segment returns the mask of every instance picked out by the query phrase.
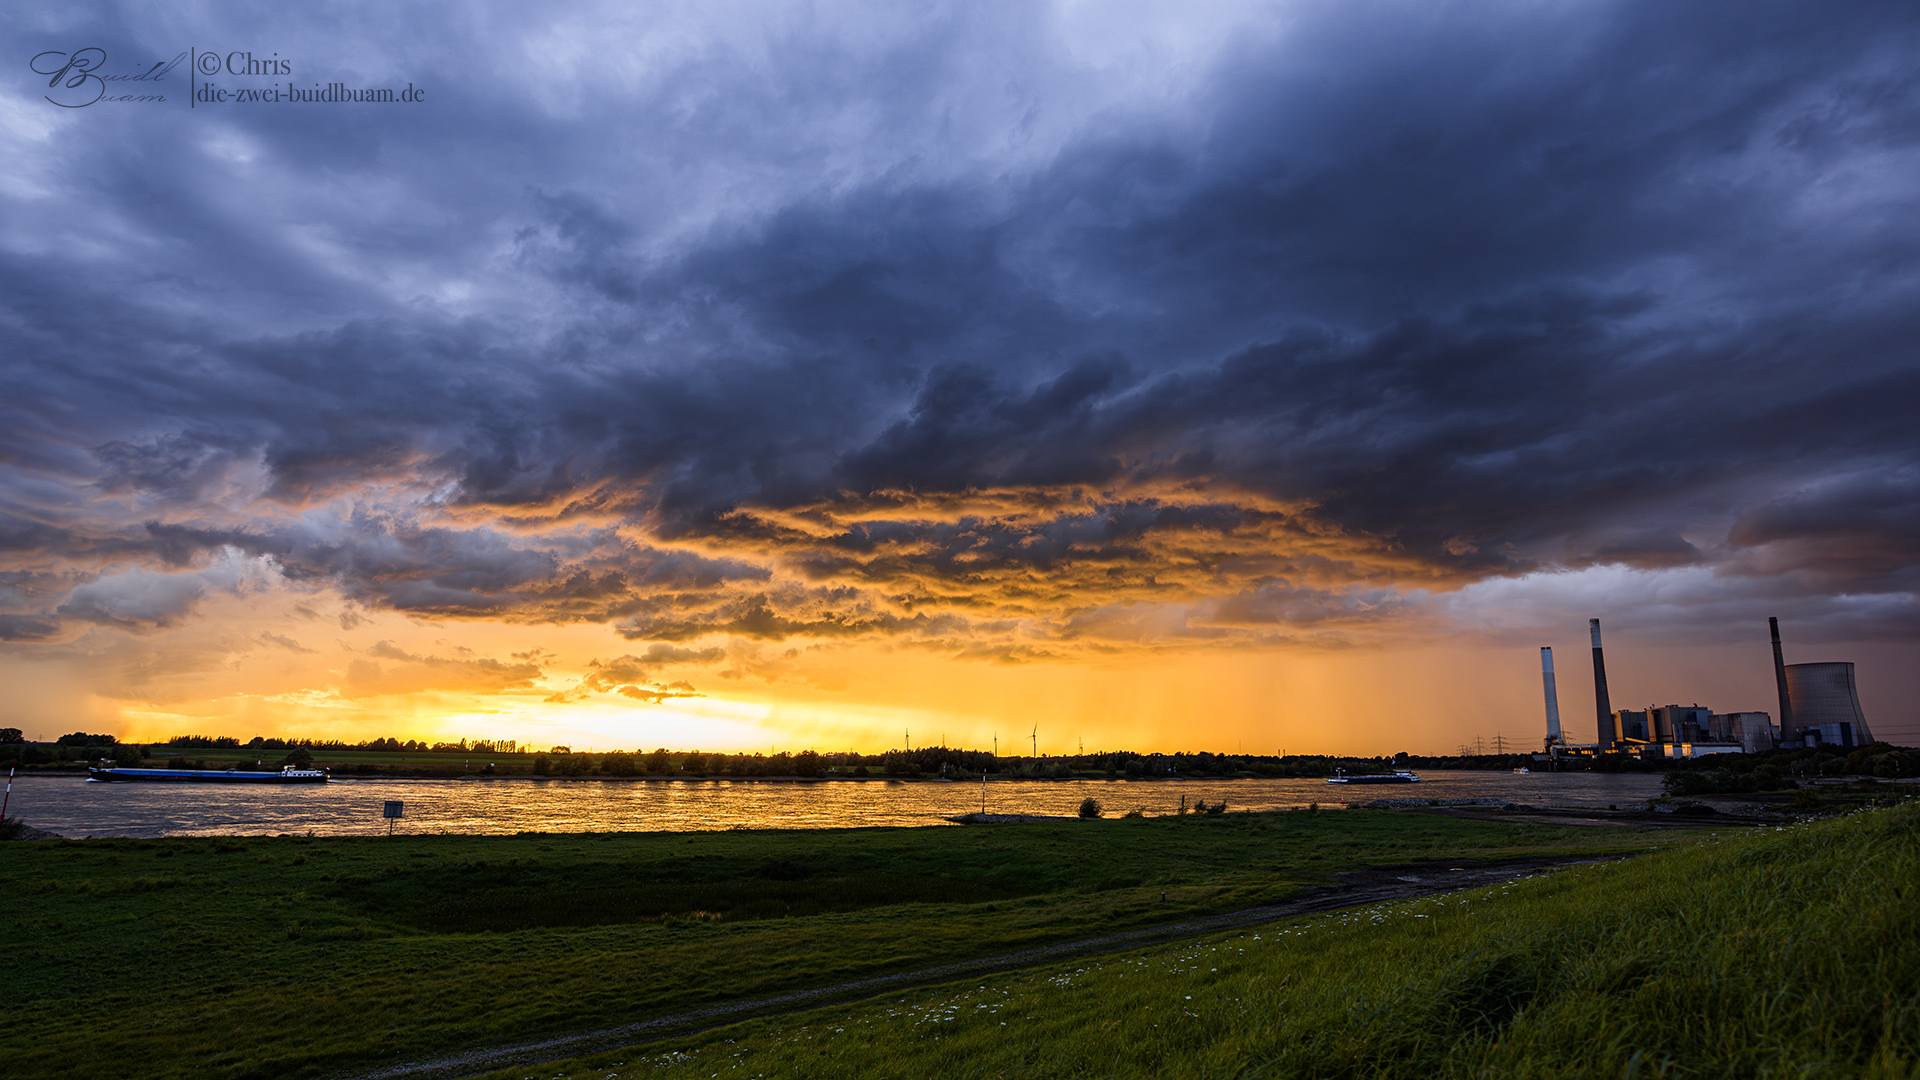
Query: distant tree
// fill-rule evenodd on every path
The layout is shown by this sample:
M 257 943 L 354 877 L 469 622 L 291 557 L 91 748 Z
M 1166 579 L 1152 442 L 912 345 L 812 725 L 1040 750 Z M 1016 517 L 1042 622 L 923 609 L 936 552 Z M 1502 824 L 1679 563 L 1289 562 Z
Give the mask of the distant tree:
M 9 728 L 0 728 L 0 744 L 24 744 L 26 740 L 21 729 L 8 727 Z
M 703 775 L 708 771 L 709 767 L 707 756 L 698 751 L 694 751 L 683 760 L 681 768 L 684 773 L 695 775 Z
M 548 756 L 542 754 L 535 757 L 532 766 L 533 773 L 537 775 L 547 775 L 551 769 L 551 762 Z
M 1092 797 L 1088 797 L 1081 803 L 1078 812 L 1079 817 L 1086 819 L 1098 818 L 1102 816 L 1103 809 L 1100 803 Z
M 671 762 L 669 754 L 666 748 L 662 747 L 647 756 L 644 766 L 646 772 L 653 775 L 663 775 L 671 771 Z
M 811 749 L 800 753 L 793 758 L 792 770 L 795 775 L 803 777 L 819 777 L 824 773 L 824 767 L 820 755 Z
M 77 732 L 60 736 L 56 741 L 57 745 L 73 747 L 91 747 L 112 746 L 116 744 L 117 740 L 114 736 L 102 734 L 92 734 L 81 732 Z
M 605 755 L 602 761 L 602 768 L 608 775 L 625 777 L 636 775 L 638 770 L 632 756 L 623 751 L 612 751 Z
M 278 763 L 283 766 L 294 766 L 305 769 L 311 766 L 314 759 L 310 751 L 303 747 L 297 747 L 288 753 Z

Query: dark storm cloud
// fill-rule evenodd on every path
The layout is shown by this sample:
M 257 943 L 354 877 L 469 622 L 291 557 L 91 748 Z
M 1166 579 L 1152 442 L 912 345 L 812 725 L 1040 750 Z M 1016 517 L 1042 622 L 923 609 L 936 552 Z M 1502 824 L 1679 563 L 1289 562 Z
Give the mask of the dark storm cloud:
M 33 642 L 54 640 L 60 633 L 62 624 L 56 619 L 29 615 L 9 614 L 0 614 L 0 641 L 19 642 Z
M 68 209 L 77 242 L 6 247 L 0 545 L 22 573 L 195 565 L 223 547 L 270 559 L 290 580 L 335 583 L 348 600 L 431 616 L 607 621 L 632 639 L 893 635 L 991 651 L 1012 624 L 1136 637 L 1135 601 L 1189 605 L 1194 635 L 1290 622 L 1317 627 L 1405 617 L 1379 589 L 1442 588 L 1544 568 L 1701 566 L 1871 594 L 1911 591 L 1919 555 L 1910 401 L 1920 399 L 1920 199 L 1920 17 L 1900 4 L 1600 4 L 1547 6 L 1300 5 L 1283 31 L 1233 34 L 1175 106 L 1086 106 L 1050 74 L 1047 20 L 940 14 L 865 54 L 821 28 L 780 27 L 755 60 L 731 41 L 612 75 L 593 65 L 476 80 L 455 54 L 406 53 L 444 111 L 170 117 L 146 131 L 113 114 L 68 117 L 53 155 L 115 229 Z M 190 612 L 196 595 L 147 582 L 11 603 L 10 639 L 51 635 L 54 617 L 148 628 Z M 1008 83 L 975 67 L 1013 41 L 1011 57 L 1038 89 L 995 105 Z M 1077 108 L 1083 117 L 1036 144 L 1028 126 Z M 305 21 L 317 57 L 343 32 Z M 401 71 L 374 49 L 368 72 Z
M 148 522 L 155 549 L 187 564 L 207 552 L 229 549 L 269 559 L 290 581 L 337 581 L 348 600 L 420 614 L 450 617 L 492 617 L 559 622 L 618 618 L 654 604 L 654 594 L 704 594 L 732 581 L 757 582 L 768 576 L 764 569 L 733 560 L 703 558 L 692 553 L 639 546 L 608 530 L 544 536 L 530 543 L 495 530 L 424 527 L 403 518 L 360 514 L 346 521 L 313 522 L 274 529 L 250 528 L 215 530 Z
M 1748 570 L 1802 570 L 1840 587 L 1887 577 L 1900 581 L 1910 592 L 1920 587 L 1914 552 L 1920 551 L 1920 471 L 1909 465 L 1828 477 L 1803 489 L 1783 494 L 1743 514 L 1730 531 L 1729 541 L 1753 561 Z

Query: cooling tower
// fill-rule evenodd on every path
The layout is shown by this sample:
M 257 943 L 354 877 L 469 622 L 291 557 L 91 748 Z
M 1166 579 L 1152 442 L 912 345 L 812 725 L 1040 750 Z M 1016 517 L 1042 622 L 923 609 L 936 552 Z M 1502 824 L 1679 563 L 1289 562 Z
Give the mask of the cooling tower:
M 1590 623 L 1597 717 L 1598 749 L 1603 752 L 1613 748 L 1615 741 L 1614 720 L 1611 708 L 1603 655 L 1599 619 L 1593 618 Z
M 1822 743 L 1838 742 L 1845 745 L 1850 733 L 1852 745 L 1865 746 L 1874 741 L 1866 724 L 1857 694 L 1853 662 L 1829 662 L 1785 665 L 1783 676 L 1793 707 L 1793 725 L 1802 734 L 1819 728 Z M 1843 724 L 1850 726 L 1846 728 L 1829 727 Z
M 1551 647 L 1541 647 L 1541 656 L 1547 725 L 1546 745 L 1551 746 L 1562 742 L 1562 733 Z

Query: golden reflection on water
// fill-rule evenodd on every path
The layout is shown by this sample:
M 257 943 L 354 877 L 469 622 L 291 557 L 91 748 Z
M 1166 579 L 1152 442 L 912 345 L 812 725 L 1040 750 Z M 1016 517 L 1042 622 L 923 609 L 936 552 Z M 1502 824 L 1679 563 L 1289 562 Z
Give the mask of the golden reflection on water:
M 872 780 L 466 780 L 458 781 L 344 780 L 316 786 L 264 787 L 86 782 L 69 777 L 32 777 L 16 784 L 11 811 L 31 825 L 69 836 L 108 835 L 132 836 L 307 833 L 345 836 L 386 832 L 381 805 L 391 799 L 406 804 L 397 830 L 418 833 L 509 834 L 520 832 L 695 831 L 740 828 L 814 829 L 835 827 L 944 825 L 948 817 L 982 810 L 992 813 L 1074 817 L 1084 798 L 1095 798 L 1110 819 L 1137 808 L 1151 816 L 1175 813 L 1181 803 L 1227 801 L 1229 811 L 1268 810 L 1385 798 L 1494 798 L 1537 805 L 1592 806 L 1637 802 L 1661 793 L 1657 775 L 1433 772 L 1419 784 L 1348 788 L 1318 780 L 1006 781 L 975 782 Z

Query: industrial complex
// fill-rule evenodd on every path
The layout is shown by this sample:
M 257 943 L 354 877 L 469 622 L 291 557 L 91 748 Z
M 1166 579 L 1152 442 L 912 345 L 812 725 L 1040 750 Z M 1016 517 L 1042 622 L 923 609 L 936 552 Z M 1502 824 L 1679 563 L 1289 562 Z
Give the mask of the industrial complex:
M 1561 722 L 1552 647 L 1540 648 L 1547 732 L 1542 753 L 1535 756 L 1548 761 L 1610 754 L 1678 758 L 1727 753 L 1758 753 L 1779 748 L 1866 746 L 1874 742 L 1858 700 L 1853 662 L 1785 664 L 1777 617 L 1769 619 L 1780 721 L 1765 711 L 1716 712 L 1697 703 L 1614 710 L 1611 706 L 1599 618 L 1589 620 L 1595 693 L 1597 741 L 1573 744 L 1565 738 Z

